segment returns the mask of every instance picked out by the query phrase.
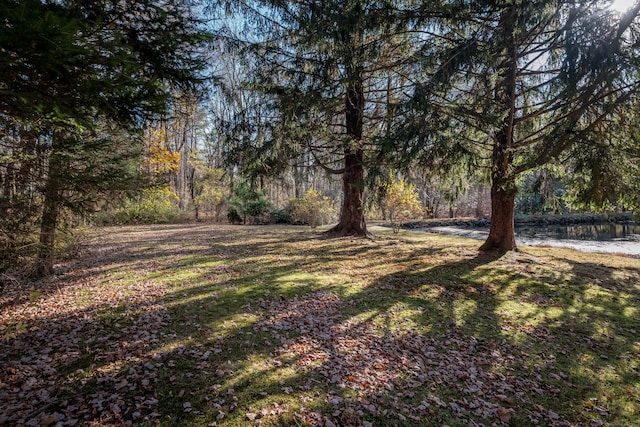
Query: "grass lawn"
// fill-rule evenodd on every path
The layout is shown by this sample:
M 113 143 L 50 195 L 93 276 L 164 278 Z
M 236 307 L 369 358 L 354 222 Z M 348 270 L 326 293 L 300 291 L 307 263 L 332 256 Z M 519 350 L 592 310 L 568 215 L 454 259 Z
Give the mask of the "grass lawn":
M 325 239 L 320 232 L 301 227 L 200 225 L 195 224 L 95 229 L 77 258 L 60 263 L 57 275 L 35 284 L 5 286 L 0 296 L 0 425 L 47 425 L 282 426 L 620 426 L 640 426 L 640 260 L 626 257 L 592 254 L 554 248 L 527 248 L 503 256 L 478 253 L 479 241 L 404 231 L 397 235 L 373 226 L 374 239 Z

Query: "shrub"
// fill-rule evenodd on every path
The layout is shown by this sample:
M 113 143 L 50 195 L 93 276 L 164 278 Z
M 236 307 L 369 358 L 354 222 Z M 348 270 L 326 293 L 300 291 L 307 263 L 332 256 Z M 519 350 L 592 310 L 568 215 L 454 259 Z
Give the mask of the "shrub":
M 398 233 L 402 222 L 403 221 L 420 217 L 425 213 L 419 200 L 417 191 L 414 185 L 405 181 L 404 179 L 397 180 L 391 173 L 388 182 L 382 186 L 383 197 L 381 199 L 395 233 Z
M 290 224 L 292 221 L 291 215 L 289 211 L 285 209 L 274 209 L 270 214 L 270 222 L 274 224 Z
M 243 223 L 246 223 L 247 216 L 251 217 L 253 222 L 257 222 L 260 217 L 268 213 L 271 208 L 271 204 L 263 191 L 258 191 L 249 187 L 246 183 L 242 183 L 242 184 L 235 186 L 230 201 L 229 200 L 228 219 L 232 210 L 240 217 Z
M 243 219 L 238 212 L 235 207 L 231 206 L 228 210 L 227 214 L 227 218 L 230 223 L 236 225 L 234 224 L 239 224 L 243 222 Z
M 93 217 L 97 222 L 104 225 L 115 224 L 119 225 L 134 224 L 148 224 L 171 223 L 178 222 L 181 218 L 181 213 L 178 206 L 179 199 L 173 188 L 168 186 L 156 187 L 142 190 L 137 196 L 124 202 L 121 208 L 113 210 L 104 211 Z
M 330 198 L 323 196 L 315 190 L 309 189 L 303 197 L 291 199 L 288 203 L 287 210 L 290 214 L 292 223 L 310 225 L 312 228 L 329 223 L 335 219 L 337 212 L 335 204 Z

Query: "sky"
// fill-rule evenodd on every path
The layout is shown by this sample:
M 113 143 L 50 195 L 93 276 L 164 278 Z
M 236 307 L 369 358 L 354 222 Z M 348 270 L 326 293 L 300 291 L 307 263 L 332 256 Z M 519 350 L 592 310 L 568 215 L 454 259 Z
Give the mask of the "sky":
M 612 8 L 618 11 L 623 12 L 627 10 L 633 6 L 636 0 L 613 0 L 612 4 Z

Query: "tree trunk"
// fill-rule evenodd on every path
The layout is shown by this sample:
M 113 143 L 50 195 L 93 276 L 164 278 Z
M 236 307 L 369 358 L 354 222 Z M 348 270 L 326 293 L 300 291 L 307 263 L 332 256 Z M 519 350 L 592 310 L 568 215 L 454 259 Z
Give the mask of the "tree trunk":
M 488 251 L 492 250 L 507 251 L 516 249 L 514 219 L 515 198 L 517 191 L 515 180 L 509 173 L 512 157 L 509 149 L 510 145 L 509 128 L 505 126 L 495 137 L 492 158 L 491 213 L 491 223 L 488 238 L 480 248 L 481 251 Z
M 32 275 L 38 278 L 44 277 L 53 274 L 54 249 L 55 239 L 55 235 L 60 205 L 60 174 L 62 166 L 61 161 L 55 148 L 56 144 L 55 135 L 51 154 L 49 160 L 49 167 L 47 179 L 44 190 L 44 197 L 42 215 L 40 227 L 39 247 L 35 266 Z
M 492 250 L 507 251 L 516 249 L 514 221 L 514 209 L 516 192 L 513 183 L 494 181 L 491 187 L 491 206 L 492 204 L 490 229 L 488 238 L 480 248 L 481 251 L 488 251 Z
M 346 127 L 349 138 L 344 147 L 345 161 L 344 171 L 342 175 L 343 181 L 343 200 L 339 223 L 328 231 L 328 234 L 340 236 L 350 235 L 359 236 L 368 236 L 367 232 L 362 201 L 364 188 L 364 156 L 362 136 L 364 105 L 364 91 L 362 81 L 358 80 L 355 85 L 347 90 L 346 101 Z
M 511 6 L 502 11 L 500 23 L 503 32 L 505 43 L 505 57 L 500 67 L 494 102 L 505 112 L 505 117 L 501 127 L 494 136 L 492 157 L 491 188 L 491 223 L 488 238 L 480 248 L 481 252 L 493 250 L 507 251 L 516 249 L 515 238 L 514 216 L 515 198 L 517 191 L 515 183 L 515 177 L 510 174 L 515 126 L 517 70 L 517 47 L 515 37 L 514 23 L 517 16 L 517 6 Z
M 345 170 L 343 174 L 343 201 L 341 209 L 339 223 L 327 232 L 329 234 L 342 236 L 347 235 L 362 236 L 366 236 L 367 232 L 362 201 L 364 173 L 364 168 L 362 162 L 363 156 L 363 152 L 360 148 L 355 154 L 347 154 L 345 157 Z
M 303 194 L 301 187 L 302 187 L 302 175 L 298 167 L 299 166 L 294 165 L 292 175 L 293 173 L 294 187 L 294 197 L 297 199 L 301 198 Z
M 488 251 L 492 250 L 507 251 L 516 249 L 514 219 L 515 198 L 517 191 L 515 180 L 509 173 L 510 166 L 512 161 L 512 155 L 509 149 L 511 145 L 510 127 L 506 126 L 495 135 L 492 155 L 491 216 L 491 223 L 488 238 L 480 248 L 481 251 Z

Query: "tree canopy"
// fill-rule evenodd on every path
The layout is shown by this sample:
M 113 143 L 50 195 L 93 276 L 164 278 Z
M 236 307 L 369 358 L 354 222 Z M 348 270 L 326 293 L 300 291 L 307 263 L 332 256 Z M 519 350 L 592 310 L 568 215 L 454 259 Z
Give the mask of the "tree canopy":
M 482 249 L 515 249 L 513 215 L 517 176 L 551 163 L 570 161 L 564 156 L 577 150 L 585 161 L 588 153 L 602 151 L 611 140 L 603 135 L 614 131 L 608 123 L 627 112 L 626 108 L 638 92 L 638 54 L 636 45 L 640 4 L 620 16 L 600 2 L 544 1 L 522 2 L 485 1 L 464 3 L 446 19 L 439 22 L 437 44 L 429 40 L 419 63 L 423 74 L 396 125 L 394 139 L 385 149 L 392 155 L 447 169 L 460 162 L 485 167 L 492 183 L 492 213 L 490 234 Z M 597 167 L 596 158 L 582 162 L 573 157 L 573 167 Z
M 250 121 L 256 127 L 250 137 L 238 142 L 234 152 L 254 174 L 276 174 L 295 163 L 322 168 L 326 173 L 341 175 L 343 182 L 342 206 L 339 224 L 329 232 L 336 234 L 366 235 L 363 200 L 367 170 L 374 166 L 373 151 L 375 137 L 387 131 L 391 112 L 387 108 L 389 101 L 402 91 L 403 80 L 400 73 L 413 49 L 410 40 L 417 34 L 405 8 L 417 6 L 409 2 L 365 1 L 358 0 L 324 1 L 307 0 L 283 2 L 239 2 L 237 11 L 245 16 L 254 33 L 241 39 L 242 53 L 250 57 L 247 66 L 253 71 L 246 83 L 246 89 L 262 93 L 264 102 Z M 238 35 L 222 34 L 237 41 Z M 242 124 L 246 123 L 247 116 L 242 114 Z
M 255 115 L 241 114 L 243 124 L 255 127 L 231 150 L 253 174 L 280 174 L 286 167 L 303 162 L 343 176 L 341 221 L 333 231 L 365 235 L 362 199 L 368 171 L 397 167 L 406 171 L 421 169 L 452 173 L 483 170 L 492 186 L 492 228 L 484 249 L 515 249 L 513 218 L 518 176 L 556 163 L 571 174 L 589 179 L 576 183 L 576 200 L 598 197 L 595 190 L 610 181 L 598 167 L 593 153 L 614 153 L 603 145 L 604 137 L 614 131 L 613 123 L 628 112 L 638 90 L 637 67 L 638 6 L 620 14 L 601 1 L 583 2 L 542 0 L 526 2 L 492 1 L 468 2 L 418 2 L 306 1 L 237 3 L 236 12 L 247 18 L 243 37 L 226 34 L 247 58 L 248 78 L 243 90 L 262 94 Z M 606 199 L 615 198 L 611 187 Z M 625 137 L 628 147 L 636 144 Z

